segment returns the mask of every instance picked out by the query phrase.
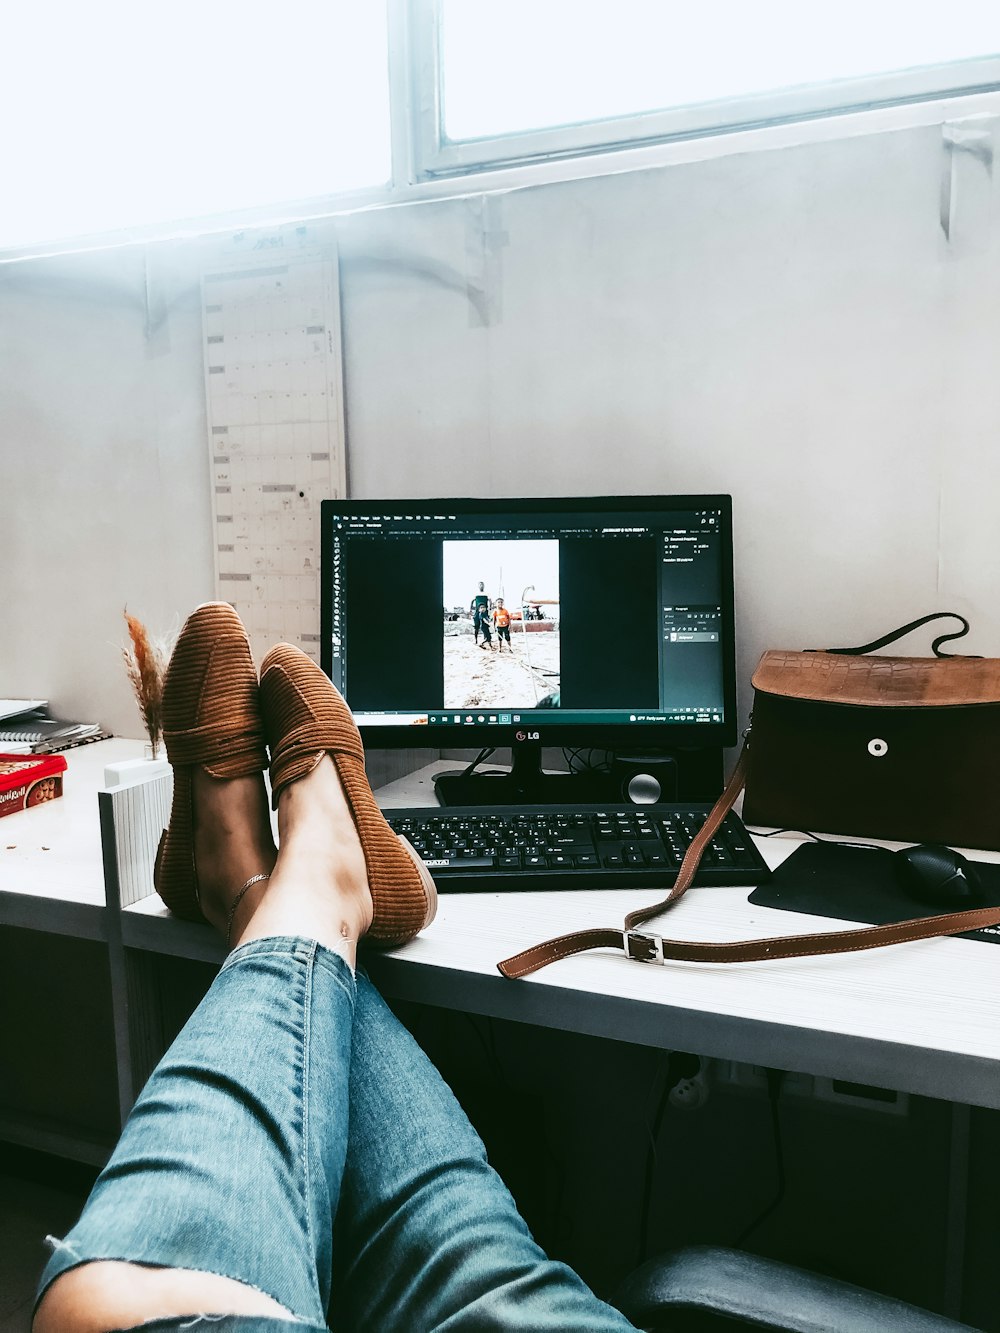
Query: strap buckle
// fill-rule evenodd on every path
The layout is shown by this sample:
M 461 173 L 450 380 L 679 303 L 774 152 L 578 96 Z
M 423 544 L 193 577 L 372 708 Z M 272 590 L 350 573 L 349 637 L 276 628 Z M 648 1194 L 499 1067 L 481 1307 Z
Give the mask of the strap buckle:
M 663 941 L 661 936 L 653 934 L 646 934 L 636 931 L 623 930 L 623 949 L 626 957 L 639 962 L 664 964 L 663 947 Z

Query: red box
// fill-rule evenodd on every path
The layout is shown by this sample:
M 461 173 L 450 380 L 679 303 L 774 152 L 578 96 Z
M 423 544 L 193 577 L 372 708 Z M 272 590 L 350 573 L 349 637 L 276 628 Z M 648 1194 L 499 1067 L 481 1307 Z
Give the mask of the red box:
M 63 788 L 63 774 L 68 766 L 64 755 L 32 756 L 0 753 L 0 817 L 43 803 L 61 796 Z

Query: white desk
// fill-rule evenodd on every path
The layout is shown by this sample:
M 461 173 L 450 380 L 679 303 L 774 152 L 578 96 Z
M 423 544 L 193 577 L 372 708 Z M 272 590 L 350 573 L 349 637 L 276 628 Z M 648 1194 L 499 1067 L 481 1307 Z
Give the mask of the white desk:
M 437 919 L 423 935 L 391 955 L 368 954 L 369 969 L 387 994 L 476 1013 L 721 1058 L 861 1082 L 971 1105 L 1000 1108 L 1000 946 L 965 940 L 940 939 L 854 954 L 735 965 L 684 964 L 642 965 L 606 950 L 565 960 L 516 983 L 497 974 L 496 962 L 543 938 L 592 924 L 617 924 L 628 910 L 662 896 L 654 890 L 524 893 L 441 894 Z M 106 763 L 141 754 L 141 742 L 115 739 L 70 751 L 63 798 L 0 820 L 0 923 L 97 940 L 119 940 L 126 949 L 220 962 L 223 947 L 210 928 L 174 920 L 151 892 L 125 907 L 118 924 L 105 912 L 104 869 L 96 796 Z M 736 939 L 833 928 L 828 920 L 751 906 L 745 889 L 692 889 L 658 926 L 676 938 Z M 380 791 L 385 805 L 423 804 L 431 800 L 433 765 Z M 793 839 L 757 840 L 769 864 L 776 865 L 798 844 Z M 998 854 L 974 853 L 998 861 Z
M 732 965 L 673 963 L 663 966 L 639 964 L 607 950 L 564 960 L 520 981 L 508 981 L 496 972 L 496 962 L 544 938 L 591 925 L 616 925 L 629 910 L 662 897 L 661 891 L 589 891 L 441 894 L 436 920 L 421 936 L 393 954 L 367 954 L 368 970 L 387 995 L 448 1008 L 718 1058 L 853 1081 L 978 1106 L 1000 1108 L 1000 946 L 969 940 L 939 939 L 853 954 Z M 693 889 L 652 929 L 682 939 L 728 940 L 835 929 L 839 922 L 750 905 L 746 888 Z M 149 895 L 124 908 L 120 933 L 125 947 L 215 962 L 224 957 L 221 943 L 209 928 L 173 920 L 156 897 Z M 448 765 L 440 762 L 380 790 L 383 806 L 428 804 L 433 799 L 432 774 Z M 789 855 L 800 840 L 785 838 L 756 840 L 772 868 Z M 976 852 L 974 856 L 1000 861 L 1000 855 Z
M 513 983 L 497 974 L 496 962 L 538 940 L 592 924 L 617 924 L 628 910 L 662 896 L 657 891 L 441 894 L 437 918 L 426 932 L 395 954 L 368 954 L 368 968 L 387 994 L 449 1008 L 721 1058 L 861 1082 L 978 1106 L 1000 1108 L 1000 945 L 942 938 L 855 954 L 733 965 L 686 964 L 642 965 L 609 951 L 583 954 Z M 0 820 L 0 923 L 96 940 L 119 939 L 124 948 L 216 962 L 224 956 L 221 943 L 209 928 L 172 919 L 154 894 L 142 892 L 120 915 L 120 926 L 105 912 L 104 863 L 96 799 L 106 763 L 141 754 L 139 741 L 114 740 L 70 750 L 63 798 Z M 745 889 L 694 889 L 657 925 L 676 938 L 736 939 L 833 928 L 831 921 L 752 906 Z M 380 790 L 384 805 L 429 804 L 436 764 Z M 798 843 L 794 839 L 757 840 L 770 865 L 777 865 Z M 998 854 L 977 852 L 974 856 L 1000 861 Z M 152 886 L 140 867 L 139 884 Z

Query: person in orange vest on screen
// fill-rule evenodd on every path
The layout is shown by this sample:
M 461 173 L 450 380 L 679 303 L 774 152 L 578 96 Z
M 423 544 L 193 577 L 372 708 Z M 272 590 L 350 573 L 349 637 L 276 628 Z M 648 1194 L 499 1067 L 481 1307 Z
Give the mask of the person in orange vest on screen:
M 512 647 L 510 631 L 511 617 L 510 611 L 504 605 L 503 599 L 498 597 L 496 601 L 493 617 L 497 632 L 498 648 L 502 651 L 504 639 L 507 643 L 508 650 L 512 652 Z

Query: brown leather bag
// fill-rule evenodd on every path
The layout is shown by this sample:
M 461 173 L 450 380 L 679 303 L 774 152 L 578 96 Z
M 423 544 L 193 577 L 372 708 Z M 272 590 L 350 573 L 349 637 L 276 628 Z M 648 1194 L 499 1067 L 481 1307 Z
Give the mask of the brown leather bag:
M 663 900 L 627 914 L 621 927 L 596 927 L 547 940 L 497 964 L 502 976 L 520 979 L 548 963 L 594 948 L 616 948 L 635 961 L 743 962 L 852 951 L 1000 925 L 1000 907 L 986 907 L 849 930 L 731 942 L 678 941 L 636 928 L 673 907 L 691 884 L 706 846 L 746 784 L 743 820 L 770 826 L 911 841 L 934 841 L 999 849 L 1000 659 L 956 658 L 940 652 L 940 644 L 968 633 L 968 621 L 957 615 L 964 629 L 934 639 L 934 659 L 865 657 L 926 623 L 955 613 L 934 613 L 859 648 L 765 653 L 753 678 L 755 693 L 751 730 L 729 782 L 688 849 L 674 883 Z
M 968 622 L 960 616 L 964 629 L 935 639 L 933 659 L 866 655 L 928 622 L 954 613 L 935 613 L 862 647 L 814 652 L 765 652 L 753 676 L 752 751 L 743 808 L 745 822 L 789 829 L 1000 850 L 1000 660 L 942 655 L 939 644 L 968 632 Z

